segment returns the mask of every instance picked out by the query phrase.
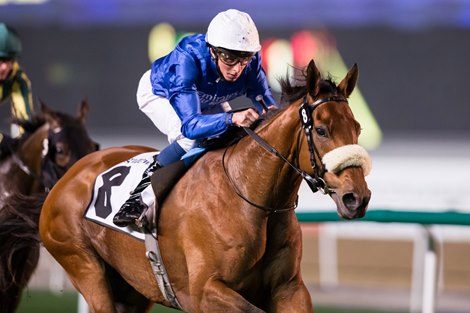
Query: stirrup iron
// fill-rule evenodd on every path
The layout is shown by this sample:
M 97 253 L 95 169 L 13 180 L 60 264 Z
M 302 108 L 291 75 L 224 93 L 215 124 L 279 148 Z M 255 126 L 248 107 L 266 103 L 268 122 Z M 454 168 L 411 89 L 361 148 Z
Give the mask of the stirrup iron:
M 142 228 L 147 225 L 148 225 L 148 221 L 146 217 L 146 214 L 149 209 L 149 206 L 145 205 L 144 205 L 145 207 L 139 218 L 135 220 L 135 224 L 140 228 Z

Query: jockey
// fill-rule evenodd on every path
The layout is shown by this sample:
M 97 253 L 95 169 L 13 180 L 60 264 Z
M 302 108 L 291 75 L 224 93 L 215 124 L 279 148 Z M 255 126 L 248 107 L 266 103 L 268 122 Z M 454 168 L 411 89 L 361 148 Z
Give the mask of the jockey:
M 6 102 L 8 99 L 11 104 L 11 113 L 13 118 L 22 119 L 30 119 L 32 115 L 33 109 L 31 86 L 30 82 L 27 76 L 21 69 L 17 60 L 22 48 L 21 42 L 18 35 L 14 30 L 3 23 L 0 23 L 0 103 Z M 13 140 L 7 135 L 0 133 L 0 156 L 7 148 L 7 142 Z M 11 137 L 16 137 L 24 131 L 15 124 L 11 124 Z
M 257 29 L 251 17 L 246 13 L 233 9 L 218 13 L 212 20 L 205 34 L 195 34 L 183 38 L 172 52 L 154 62 L 149 70 L 141 78 L 137 92 L 137 100 L 140 110 L 146 114 L 160 131 L 168 136 L 170 144 L 160 152 L 155 163 L 144 173 L 142 180 L 115 216 L 113 222 L 119 226 L 126 226 L 138 219 L 146 207 L 142 201 L 140 193 L 150 184 L 150 175 L 156 169 L 180 160 L 187 152 L 196 147 L 201 140 L 221 135 L 232 127 L 250 127 L 259 117 L 263 110 L 262 106 L 255 100 L 260 94 L 267 106 L 274 106 L 275 102 L 262 67 L 260 52 L 261 47 Z M 228 101 L 244 96 L 250 99 L 254 107 L 232 112 Z

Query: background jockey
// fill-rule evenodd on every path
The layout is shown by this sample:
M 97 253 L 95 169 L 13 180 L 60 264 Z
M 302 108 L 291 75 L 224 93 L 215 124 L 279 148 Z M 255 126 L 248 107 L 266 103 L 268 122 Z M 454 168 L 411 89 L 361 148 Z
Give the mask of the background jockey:
M 268 107 L 276 104 L 270 90 L 265 73 L 261 65 L 261 57 L 259 52 L 261 48 L 258 31 L 249 14 L 233 9 L 218 13 L 210 23 L 206 34 L 198 34 L 184 37 L 172 52 L 154 62 L 149 70 L 141 78 L 137 92 L 137 100 L 140 110 L 146 114 L 160 131 L 168 136 L 170 144 L 160 152 L 155 163 L 151 165 L 143 175 L 142 180 L 113 219 L 114 223 L 119 226 L 125 226 L 135 221 L 146 208 L 139 194 L 150 184 L 150 176 L 155 169 L 175 162 L 197 145 L 200 140 L 220 135 L 233 126 L 250 127 L 264 110 L 255 98 L 260 94 Z M 252 102 L 254 107 L 232 113 L 228 101 L 246 95 Z
M 33 107 L 30 81 L 25 73 L 21 69 L 17 60 L 22 48 L 21 42 L 18 35 L 14 30 L 3 23 L 0 23 L 0 103 L 10 102 L 12 117 L 20 119 L 30 119 L 33 113 Z M 5 149 L 8 149 L 8 144 L 11 139 L 8 135 L 0 133 L 0 153 L 4 153 Z M 11 124 L 11 136 L 16 137 L 23 132 L 16 124 Z

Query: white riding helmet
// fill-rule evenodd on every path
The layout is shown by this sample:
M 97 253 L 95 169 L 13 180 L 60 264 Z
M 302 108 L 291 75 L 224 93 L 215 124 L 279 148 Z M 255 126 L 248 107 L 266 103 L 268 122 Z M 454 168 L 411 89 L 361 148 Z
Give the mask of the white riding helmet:
M 255 53 L 262 49 L 261 48 L 257 29 L 252 19 L 247 13 L 239 11 L 235 9 L 231 9 L 219 13 L 211 20 L 206 35 L 206 42 L 212 46 L 232 50 Z

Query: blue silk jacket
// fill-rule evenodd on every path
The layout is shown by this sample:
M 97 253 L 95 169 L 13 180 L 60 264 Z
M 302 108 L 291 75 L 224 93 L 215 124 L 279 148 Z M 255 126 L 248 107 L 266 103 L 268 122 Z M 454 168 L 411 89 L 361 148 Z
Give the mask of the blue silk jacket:
M 172 52 L 154 62 L 151 69 L 151 82 L 154 94 L 168 99 L 182 122 L 181 133 L 188 139 L 200 139 L 212 137 L 222 134 L 228 129 L 227 118 L 228 114 L 221 109 L 217 113 L 205 115 L 205 112 L 217 110 L 221 103 L 232 100 L 243 95 L 251 99 L 255 107 L 261 112 L 262 108 L 254 98 L 258 95 L 262 95 L 267 106 L 274 105 L 275 101 L 268 85 L 265 73 L 261 66 L 261 58 L 259 53 L 255 54 L 251 63 L 246 66 L 241 76 L 234 82 L 228 82 L 218 73 L 215 62 L 212 58 L 206 43 L 204 34 L 198 34 L 183 38 Z

